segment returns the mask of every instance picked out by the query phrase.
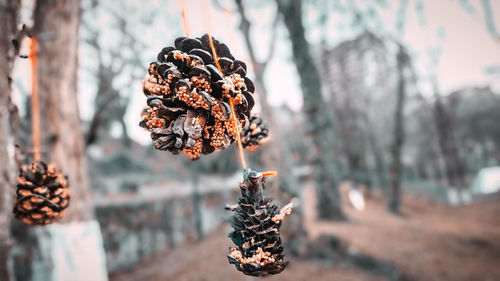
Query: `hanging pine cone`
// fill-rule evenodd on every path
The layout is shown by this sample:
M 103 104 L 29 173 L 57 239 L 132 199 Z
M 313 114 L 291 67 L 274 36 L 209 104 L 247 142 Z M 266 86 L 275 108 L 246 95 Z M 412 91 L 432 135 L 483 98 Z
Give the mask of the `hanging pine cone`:
M 246 125 L 242 130 L 240 136 L 241 134 L 241 139 L 243 147 L 249 150 L 253 150 L 267 139 L 269 135 L 269 128 L 268 130 L 267 125 L 263 122 L 262 118 L 255 116 L 251 116 L 248 123 Z
M 147 106 L 143 112 L 143 120 L 139 125 L 150 131 L 156 148 L 162 150 L 167 150 L 175 154 L 182 151 L 193 159 L 199 158 L 201 153 L 208 154 L 217 149 L 223 149 L 235 141 L 237 137 L 237 125 L 239 130 L 246 125 L 255 101 L 252 95 L 254 88 L 253 82 L 246 76 L 247 68 L 244 62 L 235 59 L 226 45 L 214 39 L 213 41 L 222 73 L 218 70 L 211 51 L 208 34 L 196 39 L 183 37 L 176 38 L 174 47 L 166 47 L 158 54 L 157 61 L 150 64 L 148 77 L 143 83 L 143 91 L 147 98 Z M 238 120 L 236 125 L 231 118 L 231 111 L 230 102 L 232 98 L 235 109 L 235 115 Z
M 292 206 L 290 203 L 279 211 L 277 206 L 271 203 L 273 199 L 263 196 L 264 182 L 264 176 L 251 169 L 245 169 L 244 174 L 244 181 L 240 184 L 241 194 L 237 204 L 230 206 L 226 206 L 227 210 L 235 211 L 235 213 L 230 222 L 234 230 L 228 234 L 237 247 L 230 247 L 230 252 L 228 256 L 229 263 L 234 264 L 237 270 L 242 271 L 244 274 L 254 276 L 265 276 L 269 274 L 277 274 L 283 271 L 288 263 L 283 260 L 283 249 L 279 231 L 283 219 L 285 215 L 290 214 Z
M 53 164 L 47 164 L 41 161 L 34 161 L 30 166 L 25 165 L 21 168 L 19 177 L 17 179 L 17 200 L 13 210 L 14 216 L 25 224 L 36 225 L 45 225 L 56 221 L 63 217 L 64 211 L 69 206 L 70 195 L 66 178 L 62 176 L 60 171 L 56 169 Z

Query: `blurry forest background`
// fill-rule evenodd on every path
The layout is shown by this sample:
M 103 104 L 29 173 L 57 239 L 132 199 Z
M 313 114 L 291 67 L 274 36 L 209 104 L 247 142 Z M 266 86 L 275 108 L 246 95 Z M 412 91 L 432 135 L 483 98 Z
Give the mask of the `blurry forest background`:
M 183 7 L 191 36 L 197 37 L 208 32 L 229 46 L 235 57 L 246 62 L 256 87 L 256 111 L 269 125 L 271 138 L 253 152 L 246 152 L 250 167 L 260 171 L 277 170 L 279 175 L 269 182 L 267 190 L 282 205 L 295 197 L 299 207 L 284 221 L 283 238 L 290 266 L 273 280 L 500 280 L 500 232 L 500 2 L 488 0 L 330 0 L 206 0 L 36 1 L 0 0 L 0 191 L 0 280 L 220 280 L 248 280 L 225 260 L 230 243 L 224 205 L 235 201 L 242 175 L 235 145 L 192 162 L 182 156 L 155 150 L 147 132 L 138 126 L 141 111 L 145 104 L 141 83 L 159 51 L 184 33 L 181 17 Z M 43 227 L 25 227 L 10 216 L 18 165 L 31 161 L 29 61 L 18 57 L 28 52 L 21 39 L 28 33 L 40 41 L 38 56 L 43 158 L 57 164 L 70 177 L 72 200 L 68 214 L 59 224 Z

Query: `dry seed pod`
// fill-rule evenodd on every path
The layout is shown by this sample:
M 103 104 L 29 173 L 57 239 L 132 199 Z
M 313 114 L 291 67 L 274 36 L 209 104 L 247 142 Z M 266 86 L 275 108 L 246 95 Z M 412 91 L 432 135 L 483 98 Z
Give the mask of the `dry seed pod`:
M 223 149 L 235 141 L 237 136 L 236 125 L 240 131 L 247 125 L 250 112 L 254 105 L 253 93 L 255 88 L 252 82 L 246 75 L 247 69 L 245 63 L 234 58 L 226 45 L 213 38 L 214 45 L 222 71 L 222 74 L 215 64 L 209 42 L 208 35 L 206 34 L 199 38 L 192 38 L 180 37 L 175 40 L 174 46 L 163 48 L 157 57 L 157 61 L 151 63 L 148 70 L 150 75 L 143 81 L 143 91 L 147 98 L 147 107 L 144 111 L 140 126 L 150 131 L 152 138 L 157 149 L 169 151 L 176 154 L 182 151 L 192 159 L 198 159 L 202 153 L 208 154 L 218 149 Z M 232 98 L 237 120 L 235 125 L 231 117 L 231 111 L 230 102 Z
M 45 225 L 56 221 L 63 217 L 64 211 L 69 206 L 70 195 L 68 187 L 67 178 L 63 177 L 60 171 L 56 169 L 53 164 L 47 164 L 41 161 L 35 161 L 30 165 L 25 165 L 20 169 L 20 173 L 17 179 L 17 199 L 13 211 L 15 217 L 25 224 L 34 225 Z
M 263 195 L 264 183 L 265 178 L 262 174 L 250 169 L 244 169 L 244 180 L 240 185 L 241 195 L 237 204 L 230 206 L 226 206 L 226 209 L 235 212 L 234 216 L 229 220 L 234 230 L 228 235 L 237 247 L 230 247 L 228 257 L 229 263 L 234 264 L 237 270 L 242 271 L 244 274 L 254 276 L 265 276 L 269 274 L 277 274 L 283 271 L 287 264 L 284 260 L 279 229 L 285 215 L 290 214 L 292 205 L 288 204 L 279 211 L 276 205 L 272 204 L 272 199 Z
M 257 147 L 267 139 L 269 135 L 269 130 L 266 123 L 263 122 L 262 118 L 255 116 L 251 116 L 248 123 L 246 125 L 242 130 L 240 134 L 243 147 L 249 150 L 253 150 Z

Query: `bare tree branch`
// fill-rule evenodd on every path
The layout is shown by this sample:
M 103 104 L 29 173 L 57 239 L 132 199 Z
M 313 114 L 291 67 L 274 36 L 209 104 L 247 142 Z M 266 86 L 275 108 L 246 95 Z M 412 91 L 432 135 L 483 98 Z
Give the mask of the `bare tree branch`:
M 264 68 L 266 68 L 268 63 L 273 58 L 275 50 L 277 38 L 277 28 L 279 21 L 280 17 L 279 15 L 279 11 L 276 11 L 276 14 L 275 19 L 273 23 L 273 27 L 268 50 L 268 55 L 265 61 L 265 65 Z
M 241 17 L 241 21 L 239 27 L 244 37 L 246 46 L 255 71 L 259 71 L 259 70 L 264 72 L 266 68 L 268 63 L 272 58 L 274 54 L 278 21 L 279 21 L 279 14 L 277 11 L 275 19 L 273 23 L 273 28 L 270 40 L 268 55 L 264 61 L 259 61 L 256 56 L 255 51 L 250 34 L 251 24 L 246 14 L 246 10 L 241 0 L 234 0 L 237 6 L 237 10 Z
M 497 28 L 495 24 L 495 21 L 493 11 L 490 0 L 481 0 L 481 3 L 484 11 L 485 19 L 488 30 L 491 35 L 492 36 L 497 39 L 500 39 L 500 32 Z
M 123 126 L 123 138 L 126 145 L 130 143 L 125 124 L 123 119 L 130 100 L 128 96 L 121 95 L 120 91 L 114 88 L 113 84 L 122 73 L 126 72 L 130 72 L 134 79 L 130 79 L 124 88 L 129 88 L 136 81 L 142 79 L 136 73 L 134 76 L 134 70 L 143 68 L 144 64 L 139 55 L 146 47 L 145 43 L 138 39 L 133 31 L 134 25 L 127 20 L 127 16 L 134 12 L 130 6 L 121 3 L 117 6 L 113 5 L 112 7 L 106 6 L 101 8 L 112 17 L 111 28 L 119 35 L 119 39 L 110 48 L 101 46 L 98 40 L 101 34 L 98 29 L 92 29 L 90 24 L 84 21 L 83 25 L 90 32 L 90 38 L 86 38 L 86 42 L 95 49 L 99 58 L 98 64 L 98 68 L 95 74 L 97 82 L 97 94 L 94 102 L 95 109 L 88 128 L 86 136 L 86 142 L 87 146 L 93 143 L 97 140 L 101 127 L 108 126 L 110 122 L 118 121 Z M 105 63 L 102 57 L 105 53 L 109 55 L 110 61 Z M 92 9 L 98 9 L 97 5 Z
M 246 15 L 246 11 L 243 5 L 242 0 L 235 0 L 235 2 L 238 8 L 238 11 L 241 17 L 241 21 L 239 27 L 244 37 L 246 46 L 253 66 L 254 66 L 254 69 L 260 68 L 259 62 L 257 60 L 251 38 L 250 37 L 250 29 L 251 25 L 249 20 Z

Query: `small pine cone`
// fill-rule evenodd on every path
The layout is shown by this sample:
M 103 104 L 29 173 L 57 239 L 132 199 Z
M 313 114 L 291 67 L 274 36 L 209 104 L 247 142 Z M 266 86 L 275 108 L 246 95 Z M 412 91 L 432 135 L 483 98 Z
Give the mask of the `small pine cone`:
M 41 161 L 34 161 L 30 166 L 25 165 L 20 169 L 20 173 L 17 179 L 17 200 L 13 210 L 15 217 L 25 224 L 34 225 L 44 225 L 52 223 L 63 217 L 64 211 L 69 206 L 70 195 L 68 187 L 67 178 L 62 176 L 60 171 L 56 169 L 53 164 L 47 164 Z
M 226 45 L 212 38 L 222 72 L 217 67 L 210 47 L 208 35 L 206 34 L 199 38 L 192 38 L 180 37 L 175 40 L 174 46 L 163 48 L 159 54 L 156 61 L 151 63 L 149 67 L 149 76 L 143 81 L 143 91 L 147 98 L 147 107 L 143 112 L 140 126 L 150 131 L 155 147 L 160 150 L 167 150 L 175 154 L 182 151 L 192 159 L 197 159 L 202 154 L 208 154 L 218 149 L 223 149 L 235 141 L 237 136 L 235 126 L 239 126 L 238 130 L 245 126 L 255 102 L 252 95 L 255 89 L 252 81 L 246 77 L 247 68 L 244 62 L 235 59 Z M 231 119 L 230 99 L 233 101 L 236 118 L 240 121 L 235 124 Z
M 249 150 L 253 150 L 267 139 L 269 135 L 269 130 L 266 123 L 259 117 L 255 116 L 251 116 L 248 123 L 246 125 L 242 130 L 240 134 L 243 147 Z
M 226 209 L 235 212 L 234 216 L 229 220 L 234 230 L 228 234 L 237 247 L 230 247 L 228 257 L 229 263 L 234 264 L 237 270 L 242 271 L 244 274 L 254 276 L 265 276 L 269 274 L 277 274 L 283 271 L 288 263 L 283 260 L 283 249 L 279 231 L 283 219 L 285 215 L 290 214 L 292 206 L 290 203 L 279 211 L 277 206 L 272 203 L 272 199 L 263 195 L 264 183 L 264 176 L 251 169 L 245 169 L 244 176 L 244 180 L 240 185 L 241 195 L 237 204 L 230 206 L 226 206 Z

